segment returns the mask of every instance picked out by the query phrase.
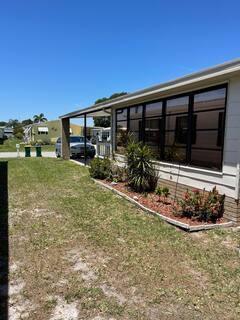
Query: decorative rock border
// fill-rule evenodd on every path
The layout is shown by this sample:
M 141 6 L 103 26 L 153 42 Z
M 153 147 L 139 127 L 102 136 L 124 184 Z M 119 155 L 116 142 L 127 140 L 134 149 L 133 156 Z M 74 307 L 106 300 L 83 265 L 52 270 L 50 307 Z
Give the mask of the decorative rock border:
M 235 224 L 231 221 L 219 224 L 215 224 L 193 225 L 193 226 L 168 217 L 148 208 L 138 202 L 124 193 L 106 184 L 101 181 L 94 179 L 92 179 L 94 182 L 105 188 L 110 190 L 115 193 L 124 198 L 135 205 L 139 207 L 143 210 L 149 214 L 155 215 L 157 216 L 168 223 L 178 227 L 186 231 L 191 232 L 201 231 L 205 230 L 216 229 L 222 228 L 233 227 Z

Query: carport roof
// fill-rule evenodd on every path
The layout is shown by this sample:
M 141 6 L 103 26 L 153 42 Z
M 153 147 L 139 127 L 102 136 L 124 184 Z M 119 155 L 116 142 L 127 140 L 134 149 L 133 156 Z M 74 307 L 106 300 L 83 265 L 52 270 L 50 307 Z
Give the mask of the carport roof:
M 148 98 L 156 99 L 157 95 L 159 97 L 162 95 L 173 92 L 177 90 L 186 90 L 191 85 L 211 80 L 222 81 L 226 80 L 228 75 L 233 75 L 236 73 L 240 74 L 240 58 L 234 60 L 223 63 L 210 68 L 205 69 L 170 81 L 153 86 L 148 88 L 124 95 L 114 99 L 108 100 L 102 103 L 101 103 L 60 116 L 60 118 L 66 118 L 83 117 L 84 115 L 91 116 L 106 116 L 110 115 L 110 111 L 111 107 L 116 106 L 120 107 L 125 106 L 131 104 L 142 102 Z

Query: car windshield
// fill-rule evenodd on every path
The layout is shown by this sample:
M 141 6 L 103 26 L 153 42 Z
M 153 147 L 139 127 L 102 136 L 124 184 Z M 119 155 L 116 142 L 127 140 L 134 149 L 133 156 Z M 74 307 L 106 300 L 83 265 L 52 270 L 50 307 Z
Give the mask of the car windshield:
M 70 143 L 83 143 L 84 141 L 84 137 L 80 136 L 71 136 L 70 139 Z M 57 143 L 61 143 L 61 138 L 58 138 L 57 141 Z
M 80 143 L 84 142 L 84 137 L 79 137 L 73 136 L 71 137 L 70 138 L 70 143 Z

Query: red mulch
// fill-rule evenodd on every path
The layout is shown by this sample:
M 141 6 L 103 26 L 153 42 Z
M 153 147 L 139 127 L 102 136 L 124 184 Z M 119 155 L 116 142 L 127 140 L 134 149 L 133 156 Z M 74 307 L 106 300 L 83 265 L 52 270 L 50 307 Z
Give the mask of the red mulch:
M 205 225 L 212 224 L 212 222 L 205 222 L 191 219 L 186 217 L 182 217 L 174 215 L 173 210 L 173 206 L 177 207 L 175 202 L 169 198 L 167 200 L 165 204 L 164 201 L 163 197 L 161 197 L 159 202 L 159 197 L 153 192 L 146 193 L 146 194 L 134 192 L 128 187 L 126 183 L 122 182 L 118 182 L 117 184 L 111 184 L 111 182 L 105 180 L 101 182 L 103 182 L 115 189 L 123 193 L 137 201 L 141 204 L 148 208 L 161 214 L 165 216 L 183 223 L 190 225 Z M 227 221 L 224 218 L 218 219 L 216 223 L 219 224 L 226 222 Z M 138 199 L 134 199 L 136 196 Z

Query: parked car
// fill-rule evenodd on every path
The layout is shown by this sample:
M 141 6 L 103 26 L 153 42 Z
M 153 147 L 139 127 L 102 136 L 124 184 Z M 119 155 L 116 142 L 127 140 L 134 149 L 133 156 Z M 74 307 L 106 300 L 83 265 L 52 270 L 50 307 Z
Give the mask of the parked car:
M 70 157 L 73 158 L 79 158 L 84 156 L 84 137 L 82 136 L 70 136 Z M 93 158 L 95 155 L 96 151 L 94 145 L 87 141 L 87 156 L 91 158 Z M 62 143 L 61 142 L 61 137 L 59 137 L 56 142 L 55 148 L 56 156 L 59 157 L 61 156 Z

